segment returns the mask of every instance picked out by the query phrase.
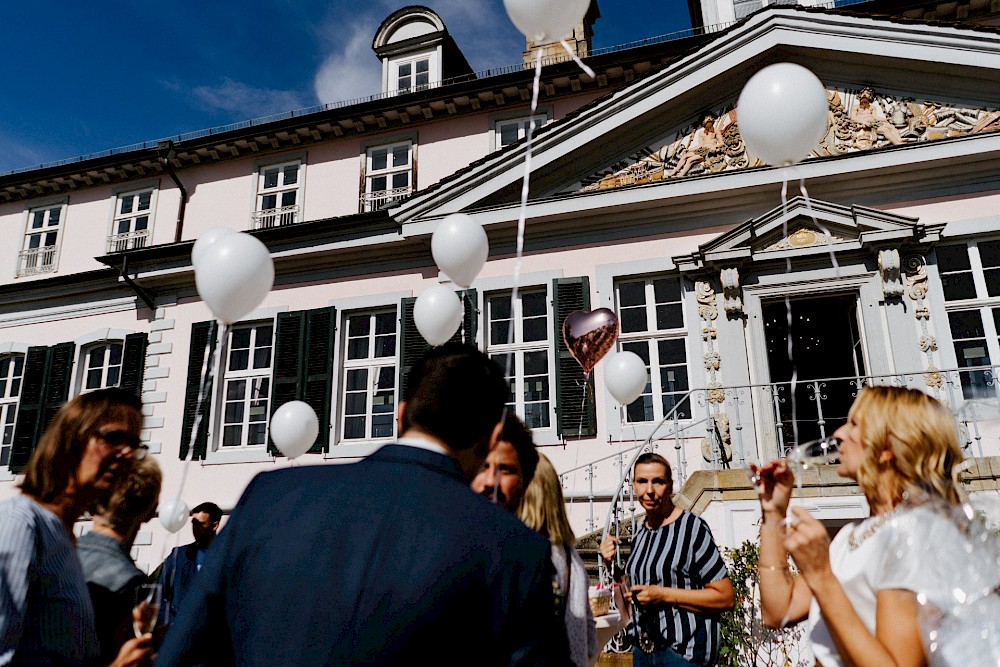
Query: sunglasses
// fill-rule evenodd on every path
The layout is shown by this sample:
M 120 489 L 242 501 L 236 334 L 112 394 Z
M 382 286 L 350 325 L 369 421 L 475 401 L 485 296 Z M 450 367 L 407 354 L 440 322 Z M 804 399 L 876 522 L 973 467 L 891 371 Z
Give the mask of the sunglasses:
M 143 460 L 148 455 L 148 446 L 141 444 L 140 438 L 126 431 L 119 430 L 103 431 L 96 432 L 95 436 L 106 444 L 109 449 L 121 451 L 130 450 L 134 460 Z

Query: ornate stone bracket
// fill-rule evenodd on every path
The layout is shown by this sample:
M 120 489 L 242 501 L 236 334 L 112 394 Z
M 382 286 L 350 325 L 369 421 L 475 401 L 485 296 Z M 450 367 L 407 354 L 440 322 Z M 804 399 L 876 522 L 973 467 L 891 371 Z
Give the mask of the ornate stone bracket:
M 720 275 L 720 279 L 723 290 L 724 304 L 724 309 L 727 314 L 740 316 L 744 313 L 743 309 L 742 294 L 739 279 L 738 269 L 734 267 L 722 269 Z
M 906 280 L 906 295 L 915 302 L 914 315 L 920 329 L 919 345 L 921 352 L 925 355 L 927 364 L 924 379 L 927 387 L 933 389 L 938 393 L 943 385 L 943 379 L 935 362 L 935 354 L 938 349 L 938 344 L 930 324 L 930 310 L 925 301 L 928 290 L 928 278 L 926 262 L 923 256 L 915 255 L 906 258 L 904 268 Z M 879 257 L 880 267 L 883 266 L 883 254 L 887 251 L 881 251 Z
M 878 256 L 878 261 L 882 282 L 883 293 L 886 298 L 895 297 L 902 297 L 904 290 L 900 272 L 901 268 L 899 250 L 893 249 L 884 249 L 879 251 Z

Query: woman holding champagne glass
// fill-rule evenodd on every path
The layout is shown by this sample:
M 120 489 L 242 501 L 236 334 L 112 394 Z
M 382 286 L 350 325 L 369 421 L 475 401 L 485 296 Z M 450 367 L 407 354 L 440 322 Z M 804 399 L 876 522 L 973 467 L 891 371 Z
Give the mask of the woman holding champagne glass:
M 0 664 L 33 665 L 94 665 L 100 657 L 94 612 L 82 570 L 75 551 L 74 522 L 97 502 L 106 501 L 116 483 L 131 469 L 132 461 L 146 454 L 138 436 L 142 425 L 141 402 L 135 395 L 120 389 L 102 389 L 78 396 L 60 408 L 39 441 L 25 469 L 19 495 L 0 503 Z M 151 660 L 152 637 L 147 635 L 126 641 L 111 663 L 112 667 L 146 666 Z
M 950 471 L 962 458 L 955 421 L 947 407 L 921 391 L 897 387 L 869 387 L 862 390 L 850 410 L 847 423 L 835 431 L 839 452 L 838 474 L 855 480 L 866 498 L 871 512 L 868 519 L 844 527 L 831 542 L 826 527 L 800 506 L 787 511 L 795 480 L 790 461 L 775 461 L 752 469 L 762 510 L 759 574 L 762 616 L 768 627 L 779 627 L 806 619 L 815 658 L 824 667 L 843 665 L 908 667 L 927 664 L 920 622 L 920 604 L 944 600 L 948 593 L 932 562 L 933 554 L 926 541 L 928 533 L 957 536 L 952 525 L 934 508 L 952 508 L 960 501 Z M 800 574 L 793 577 L 787 559 L 790 554 Z

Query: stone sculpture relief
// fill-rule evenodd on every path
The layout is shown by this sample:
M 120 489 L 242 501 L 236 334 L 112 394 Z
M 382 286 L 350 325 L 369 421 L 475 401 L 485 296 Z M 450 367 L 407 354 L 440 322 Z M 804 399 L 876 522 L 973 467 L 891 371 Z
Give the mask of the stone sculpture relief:
M 942 103 L 881 95 L 868 86 L 856 91 L 828 90 L 830 127 L 826 135 L 809 157 L 815 158 L 871 150 L 889 146 L 937 140 L 970 134 L 1000 130 L 1000 110 L 983 110 L 950 106 Z M 748 168 L 762 164 L 756 157 L 748 153 L 739 133 L 736 108 L 716 116 L 706 115 L 698 125 L 680 132 L 671 142 L 648 148 L 583 181 L 582 191 L 592 191 Z

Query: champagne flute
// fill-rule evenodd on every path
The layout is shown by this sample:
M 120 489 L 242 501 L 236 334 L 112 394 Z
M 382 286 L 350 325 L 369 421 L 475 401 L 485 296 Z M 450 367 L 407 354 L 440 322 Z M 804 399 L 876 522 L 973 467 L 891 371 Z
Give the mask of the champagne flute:
M 839 459 L 838 442 L 836 438 L 830 436 L 800 444 L 790 449 L 786 457 L 789 467 L 796 473 L 796 477 L 801 485 L 801 475 L 805 470 L 812 469 L 820 465 L 838 463 Z
M 144 635 L 152 632 L 156 624 L 160 608 L 162 596 L 162 586 L 158 583 L 149 583 L 138 586 L 135 592 L 135 605 L 133 609 L 133 627 L 136 637 L 140 638 Z

